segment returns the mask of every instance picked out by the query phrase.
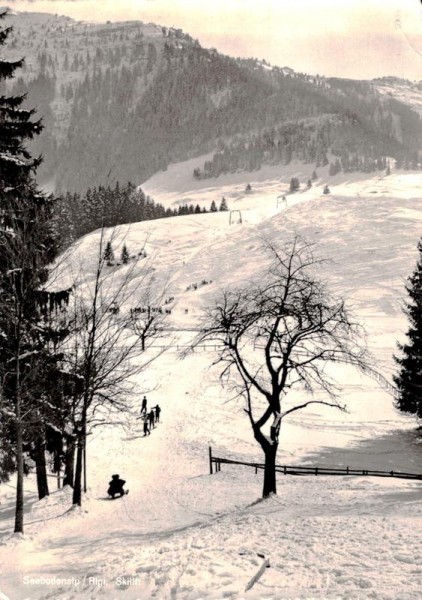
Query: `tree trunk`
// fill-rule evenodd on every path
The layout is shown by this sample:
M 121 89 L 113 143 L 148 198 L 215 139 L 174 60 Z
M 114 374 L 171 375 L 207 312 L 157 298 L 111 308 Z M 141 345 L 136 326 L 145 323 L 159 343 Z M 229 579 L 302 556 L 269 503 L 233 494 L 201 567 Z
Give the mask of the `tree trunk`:
M 36 472 L 38 493 L 39 499 L 41 499 L 49 495 L 49 490 L 48 485 L 46 465 L 45 450 L 45 444 L 43 438 L 38 438 L 36 442 L 34 456 L 36 464 Z
M 24 471 L 23 442 L 23 426 L 21 420 L 20 367 L 19 359 L 20 347 L 20 336 L 18 330 L 17 343 L 16 380 L 15 383 L 15 407 L 16 429 L 16 457 L 17 479 L 16 495 L 15 516 L 15 525 L 14 532 L 23 534 L 24 528 L 24 487 L 23 483 Z
M 271 493 L 276 494 L 276 471 L 275 469 L 278 444 L 274 443 L 264 448 L 265 460 L 264 476 L 263 493 L 263 498 L 268 497 Z
M 55 445 L 53 456 L 53 467 L 55 474 L 56 472 L 57 489 L 61 489 L 61 470 L 62 466 L 63 448 L 63 438 L 60 438 L 60 445 Z
M 23 533 L 24 529 L 24 509 L 23 486 L 24 467 L 23 454 L 23 437 L 22 424 L 18 421 L 16 425 L 16 452 L 17 474 L 16 502 L 15 515 L 15 524 L 14 533 Z M 18 408 L 18 414 L 20 412 Z
M 87 458 L 86 454 L 87 450 L 86 439 L 86 424 L 84 425 L 83 434 L 83 438 L 84 442 L 83 447 L 83 488 L 85 494 L 87 491 Z
M 69 436 L 66 440 L 67 448 L 66 447 L 65 466 L 65 470 L 64 477 L 63 486 L 68 485 L 73 488 L 74 486 L 74 474 L 75 452 L 75 443 L 74 439 Z
M 74 486 L 73 497 L 73 505 L 77 505 L 81 506 L 82 494 L 82 478 L 83 464 L 83 460 L 84 448 L 83 450 L 84 442 L 83 437 L 81 434 L 78 438 L 76 458 L 76 466 Z

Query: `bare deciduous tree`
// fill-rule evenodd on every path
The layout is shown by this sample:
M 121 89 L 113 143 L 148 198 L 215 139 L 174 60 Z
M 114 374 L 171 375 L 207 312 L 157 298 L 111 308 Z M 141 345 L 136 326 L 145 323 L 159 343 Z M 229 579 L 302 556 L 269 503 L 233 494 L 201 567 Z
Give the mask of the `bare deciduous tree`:
M 93 426 L 113 424 L 117 415 L 130 409 L 129 399 L 133 392 L 133 377 L 148 367 L 164 350 L 147 353 L 148 343 L 159 334 L 157 327 L 149 327 L 141 332 L 134 329 L 133 313 L 130 309 L 130 303 L 142 304 L 152 298 L 148 266 L 138 271 L 136 261 L 120 273 L 109 272 L 104 251 L 104 231 L 100 235 L 94 274 L 82 277 L 74 293 L 74 305 L 72 319 L 76 325 L 71 344 L 67 343 L 67 371 L 80 378 L 82 392 L 75 397 L 73 406 L 74 434 L 76 445 L 76 461 L 74 481 L 73 504 L 82 505 L 82 487 L 86 490 L 86 440 Z M 70 469 L 73 462 L 69 461 Z
M 128 325 L 140 340 L 142 352 L 146 350 L 148 341 L 156 339 L 162 335 L 167 320 L 167 316 L 162 307 L 164 303 L 165 288 L 159 295 L 153 294 L 148 287 L 142 294 L 141 303 L 143 305 L 132 308 L 131 313 L 131 321 Z
M 343 300 L 330 294 L 323 282 L 311 274 L 322 261 L 313 256 L 313 245 L 296 238 L 279 251 L 274 245 L 267 245 L 273 260 L 268 272 L 256 283 L 242 289 L 223 292 L 221 299 L 208 311 L 201 331 L 192 347 L 207 340 L 217 341 L 222 349 L 213 364 L 221 367 L 221 378 L 223 382 L 229 381 L 246 401 L 245 411 L 248 415 L 255 439 L 261 447 L 265 457 L 263 497 L 276 493 L 276 459 L 281 421 L 288 415 L 312 404 L 320 404 L 343 409 L 338 399 L 338 387 L 325 368 L 328 362 L 346 362 L 362 367 L 365 363 L 362 329 L 349 315 Z M 299 404 L 286 407 L 286 396 L 291 389 L 299 386 L 309 393 L 319 389 L 325 393 L 325 399 L 310 398 Z

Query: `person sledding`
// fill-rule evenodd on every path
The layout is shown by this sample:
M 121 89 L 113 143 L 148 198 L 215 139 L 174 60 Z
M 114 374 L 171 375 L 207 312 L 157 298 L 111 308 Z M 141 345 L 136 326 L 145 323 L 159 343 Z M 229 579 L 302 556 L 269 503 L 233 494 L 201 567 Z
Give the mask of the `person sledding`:
M 121 497 L 128 493 L 128 489 L 126 492 L 123 488 L 126 482 L 120 478 L 119 474 L 112 475 L 112 479 L 109 483 L 108 494 L 113 500 L 117 494 Z

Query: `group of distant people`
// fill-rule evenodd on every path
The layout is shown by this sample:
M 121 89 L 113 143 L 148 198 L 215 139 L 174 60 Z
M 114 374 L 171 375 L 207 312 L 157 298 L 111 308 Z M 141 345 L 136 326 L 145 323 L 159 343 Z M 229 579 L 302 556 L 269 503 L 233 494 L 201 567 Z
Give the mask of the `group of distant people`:
M 143 426 L 144 436 L 151 435 L 151 429 L 155 428 L 155 425 L 160 422 L 160 417 L 161 409 L 158 404 L 154 407 L 152 407 L 148 412 L 147 403 L 147 399 L 145 395 L 142 401 L 140 417 L 139 418 L 143 420 Z
M 155 428 L 155 425 L 160 422 L 161 407 L 157 404 L 154 408 L 153 406 L 148 412 L 147 403 L 147 399 L 145 395 L 142 401 L 140 418 L 139 416 L 138 418 L 143 420 L 143 426 L 144 436 L 150 435 L 151 429 Z M 111 481 L 109 483 L 109 487 L 107 493 L 113 500 L 117 495 L 121 497 L 129 492 L 128 490 L 124 490 L 123 487 L 126 482 L 120 478 L 119 474 L 114 474 Z

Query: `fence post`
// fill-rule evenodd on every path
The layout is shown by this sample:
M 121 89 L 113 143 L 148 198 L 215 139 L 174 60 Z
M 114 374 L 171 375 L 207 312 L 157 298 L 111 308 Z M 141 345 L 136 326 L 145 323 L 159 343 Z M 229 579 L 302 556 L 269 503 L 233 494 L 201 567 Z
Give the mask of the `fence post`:
M 210 474 L 213 474 L 212 459 L 212 449 L 210 445 L 209 448 L 209 462 Z

